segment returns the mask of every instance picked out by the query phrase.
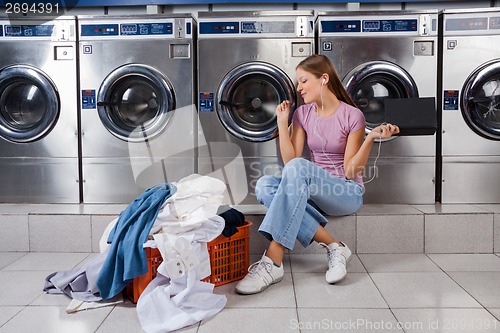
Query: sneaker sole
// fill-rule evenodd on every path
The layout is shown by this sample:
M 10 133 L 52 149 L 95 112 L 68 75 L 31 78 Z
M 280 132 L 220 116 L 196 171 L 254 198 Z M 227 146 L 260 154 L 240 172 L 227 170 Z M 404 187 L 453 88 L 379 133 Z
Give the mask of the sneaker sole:
M 263 286 L 260 290 L 252 292 L 243 291 L 236 288 L 235 289 L 238 294 L 245 295 L 250 295 L 257 294 L 265 290 L 270 286 L 281 281 L 283 278 L 283 276 L 281 276 L 281 277 L 271 283 L 271 284 Z
M 343 280 L 347 275 L 347 272 L 344 276 L 339 279 L 332 281 L 331 282 L 327 280 L 327 283 L 332 284 L 334 284 Z

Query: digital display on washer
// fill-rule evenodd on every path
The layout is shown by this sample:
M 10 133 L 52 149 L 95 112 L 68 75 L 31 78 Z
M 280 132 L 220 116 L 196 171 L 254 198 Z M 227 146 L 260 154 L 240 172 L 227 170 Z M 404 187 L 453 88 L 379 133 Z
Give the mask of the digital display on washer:
M 129 36 L 146 35 L 168 35 L 173 34 L 173 23 L 128 23 L 126 24 L 120 24 L 120 31 L 121 35 Z
M 492 29 L 500 29 L 500 17 L 491 17 L 490 20 L 489 28 Z
M 417 23 L 418 23 L 416 19 L 410 19 L 406 20 L 364 20 L 362 26 L 362 32 L 405 32 L 417 31 Z
M 3 36 L 3 25 L 0 25 L 0 37 Z
M 254 21 L 252 22 L 241 22 L 241 33 L 295 33 L 295 21 L 272 21 L 260 22 Z
M 86 25 L 82 25 L 81 28 L 81 36 L 117 36 L 119 33 L 119 29 L 118 24 L 90 24 Z
M 334 20 L 332 21 L 323 21 L 321 22 L 321 26 L 322 32 L 330 33 L 343 32 L 360 32 L 361 30 L 361 21 L 359 20 Z
M 51 37 L 53 32 L 54 25 L 5 25 L 5 36 L 8 37 Z
M 463 31 L 474 30 L 472 31 L 479 30 L 487 30 L 488 18 L 484 17 L 485 18 L 468 18 L 446 19 L 445 31 Z
M 199 33 L 202 34 L 214 34 L 239 33 L 239 22 L 200 22 L 199 27 Z

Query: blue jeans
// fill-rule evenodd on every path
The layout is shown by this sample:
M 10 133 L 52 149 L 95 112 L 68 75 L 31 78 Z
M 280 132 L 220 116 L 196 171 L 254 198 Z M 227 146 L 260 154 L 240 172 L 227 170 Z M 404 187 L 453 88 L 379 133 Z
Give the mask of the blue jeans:
M 361 185 L 352 180 L 336 177 L 317 165 L 303 158 L 294 158 L 284 166 L 281 177 L 269 176 L 263 176 L 257 182 L 255 191 L 258 200 L 269 209 L 258 231 L 269 240 L 274 240 L 292 251 L 296 239 L 306 248 L 311 243 L 319 225 L 325 226 L 328 221 L 323 214 L 334 216 L 342 216 L 354 213 L 362 206 L 363 201 L 362 197 L 363 189 Z

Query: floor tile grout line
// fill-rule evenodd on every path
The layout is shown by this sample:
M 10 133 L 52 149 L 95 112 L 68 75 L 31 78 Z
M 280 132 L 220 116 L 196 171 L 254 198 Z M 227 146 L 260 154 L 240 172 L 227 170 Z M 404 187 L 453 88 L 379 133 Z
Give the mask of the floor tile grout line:
M 475 301 L 485 310 L 487 310 L 485 306 L 470 293 L 461 285 L 446 271 L 433 260 L 432 259 L 427 253 L 426 256 L 440 268 L 443 273 L 447 276 L 467 294 Z
M 22 309 L 21 309 L 10 318 L 4 323 L 1 326 L 0 324 L 0 329 L 6 325 L 6 324 L 12 320 L 28 307 L 28 305 L 21 305 Z
M 109 312 L 98 326 L 94 332 L 95 333 L 97 333 L 99 329 L 110 316 L 113 311 L 115 310 L 116 306 L 115 304 L 112 309 Z

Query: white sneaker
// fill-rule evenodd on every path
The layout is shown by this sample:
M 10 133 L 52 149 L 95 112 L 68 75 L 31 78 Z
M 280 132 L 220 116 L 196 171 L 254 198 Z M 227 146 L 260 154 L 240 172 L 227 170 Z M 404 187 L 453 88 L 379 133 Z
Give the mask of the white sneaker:
M 248 269 L 248 274 L 236 285 L 236 292 L 248 295 L 258 293 L 266 289 L 270 285 L 281 281 L 284 275 L 283 264 L 279 267 L 275 266 L 272 260 L 263 254 L 261 260 L 251 265 Z
M 327 245 L 323 243 L 319 243 L 327 249 L 328 260 L 329 264 L 329 268 L 326 274 L 326 281 L 331 284 L 338 282 L 344 278 L 347 274 L 347 270 L 346 266 L 350 259 L 352 254 L 351 250 L 346 245 L 342 243 L 343 246 L 337 243 L 332 243 Z

